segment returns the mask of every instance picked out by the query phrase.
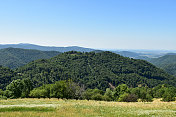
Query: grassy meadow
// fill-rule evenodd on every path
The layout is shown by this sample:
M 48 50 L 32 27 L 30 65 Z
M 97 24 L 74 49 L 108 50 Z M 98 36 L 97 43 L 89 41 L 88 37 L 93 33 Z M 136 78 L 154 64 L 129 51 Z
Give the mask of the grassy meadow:
M 98 101 L 76 100 L 71 100 L 51 99 L 10 99 L 6 100 L 0 100 L 0 117 L 53 117 L 137 117 L 135 116 L 144 117 L 172 117 L 176 116 L 176 102 L 162 102 L 158 100 L 154 100 L 154 102 L 137 102 L 133 103 L 119 102 L 112 102 Z

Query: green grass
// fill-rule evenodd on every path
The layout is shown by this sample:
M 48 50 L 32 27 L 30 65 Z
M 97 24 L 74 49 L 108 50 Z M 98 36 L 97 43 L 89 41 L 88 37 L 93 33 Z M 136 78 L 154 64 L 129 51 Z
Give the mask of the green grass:
M 32 111 L 41 112 L 55 111 L 55 109 L 50 107 L 51 108 L 47 107 L 7 107 L 3 108 L 0 108 L 0 112 L 17 112 L 15 111 L 20 112 Z
M 74 117 L 138 117 L 136 116 L 143 117 L 175 117 L 176 115 L 176 102 L 162 102 L 158 100 L 156 100 L 153 102 L 138 102 L 134 103 L 116 102 L 95 101 L 79 100 L 69 100 L 47 99 L 9 99 L 7 100 L 0 100 L 0 116 L 3 117 L 17 117 L 15 116 L 22 117 Z

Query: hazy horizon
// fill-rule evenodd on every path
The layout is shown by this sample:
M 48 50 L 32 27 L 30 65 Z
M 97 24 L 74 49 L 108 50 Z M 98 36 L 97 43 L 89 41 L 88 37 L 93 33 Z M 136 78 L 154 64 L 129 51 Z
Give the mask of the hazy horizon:
M 73 0 L 75 1 L 69 0 L 20 0 L 16 1 L 12 0 L 8 0 L 4 1 L 1 1 L 0 8 L 0 26 L 0 44 L 7 44 L 28 43 L 45 46 L 54 46 L 58 47 L 77 46 L 97 49 L 120 50 L 118 49 L 125 50 L 176 50 L 176 45 L 175 47 L 176 39 L 176 6 L 175 8 L 176 2 L 175 0 L 149 0 L 145 1 L 137 0 L 128 0 L 124 1 L 120 0 Z
M 151 52 L 149 51 L 154 52 L 161 52 L 165 53 L 172 52 L 176 53 L 176 50 L 172 50 L 162 49 L 127 49 L 113 48 L 93 48 L 81 46 L 76 45 L 66 46 L 56 46 L 48 45 L 50 46 L 37 44 L 27 43 L 8 43 L 4 44 L 6 43 L 1 44 L 0 42 L 0 45 L 16 45 L 21 44 L 26 45 L 24 44 L 29 45 L 33 45 L 47 47 L 78 47 L 87 48 L 101 50 L 107 51 L 105 50 L 110 51 L 126 51 L 137 52 L 141 53 L 139 52 Z

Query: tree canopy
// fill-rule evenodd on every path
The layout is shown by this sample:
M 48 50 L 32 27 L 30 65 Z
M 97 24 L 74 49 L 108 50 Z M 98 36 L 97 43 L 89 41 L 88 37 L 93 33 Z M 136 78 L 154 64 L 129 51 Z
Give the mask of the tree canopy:
M 96 88 L 104 90 L 109 87 L 109 84 L 112 84 L 112 86 L 116 86 L 123 83 L 130 87 L 136 87 L 141 85 L 151 87 L 157 86 L 159 84 L 168 84 L 176 86 L 176 78 L 170 75 L 146 61 L 142 60 L 138 60 L 121 56 L 117 54 L 110 52 L 103 52 L 97 53 L 93 52 L 85 53 L 72 51 L 64 53 L 50 59 L 43 59 L 34 61 L 24 66 L 17 69 L 16 72 L 21 75 L 22 78 L 27 78 L 31 79 L 34 84 L 34 87 L 38 87 L 44 84 L 48 84 L 55 83 L 55 81 L 72 79 L 74 82 L 85 85 L 86 88 L 92 88 L 92 89 Z

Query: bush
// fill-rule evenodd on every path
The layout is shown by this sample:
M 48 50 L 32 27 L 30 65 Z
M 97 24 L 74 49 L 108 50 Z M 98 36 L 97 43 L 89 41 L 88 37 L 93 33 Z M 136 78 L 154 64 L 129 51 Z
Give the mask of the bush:
M 12 91 L 6 90 L 4 92 L 4 96 L 8 98 L 13 98 L 13 96 Z
M 135 94 L 131 94 L 125 93 L 122 95 L 121 94 L 118 100 L 118 101 L 123 102 L 137 102 L 138 98 Z
M 135 94 L 130 94 L 126 97 L 125 102 L 137 102 L 138 98 Z
M 110 96 L 104 95 L 103 98 L 104 101 L 113 101 L 112 98 L 108 97 Z
M 115 100 L 117 100 L 121 97 L 119 96 L 122 96 L 124 95 L 124 97 L 126 93 L 129 93 L 129 90 L 127 85 L 125 84 L 121 84 L 117 86 L 113 91 L 113 96 Z
M 46 93 L 47 93 L 45 89 L 35 89 L 31 91 L 29 95 L 30 97 L 37 98 L 46 98 Z
M 6 101 L 7 97 L 6 96 L 0 95 L 0 100 L 3 99 L 5 99 Z
M 91 98 L 92 100 L 96 100 L 99 101 L 103 100 L 103 96 L 102 95 L 98 93 L 98 94 L 93 95 Z
M 104 91 L 97 89 L 88 89 L 84 92 L 83 97 L 84 99 L 91 100 L 103 100 L 103 94 L 102 96 L 103 92 Z
M 4 92 L 1 88 L 0 91 L 0 95 L 4 95 Z
M 107 88 L 105 93 L 103 97 L 103 100 L 108 101 L 112 101 L 113 99 L 113 94 L 111 90 L 109 89 L 111 88 Z
M 174 101 L 175 101 L 175 98 L 172 93 L 171 95 L 169 92 L 165 92 L 163 96 L 162 102 L 163 101 L 167 102 Z
M 164 95 L 163 93 L 162 99 L 163 97 L 162 101 L 168 102 L 173 101 L 175 101 L 175 95 L 176 97 L 175 92 L 175 88 L 171 87 L 167 87 L 169 88 L 165 88 Z
M 152 102 L 153 101 L 153 97 L 149 94 L 147 94 L 146 97 L 145 101 L 146 100 L 148 102 Z
M 118 99 L 119 102 L 126 102 L 126 100 L 129 94 L 127 93 L 123 93 L 125 94 L 120 95 Z

